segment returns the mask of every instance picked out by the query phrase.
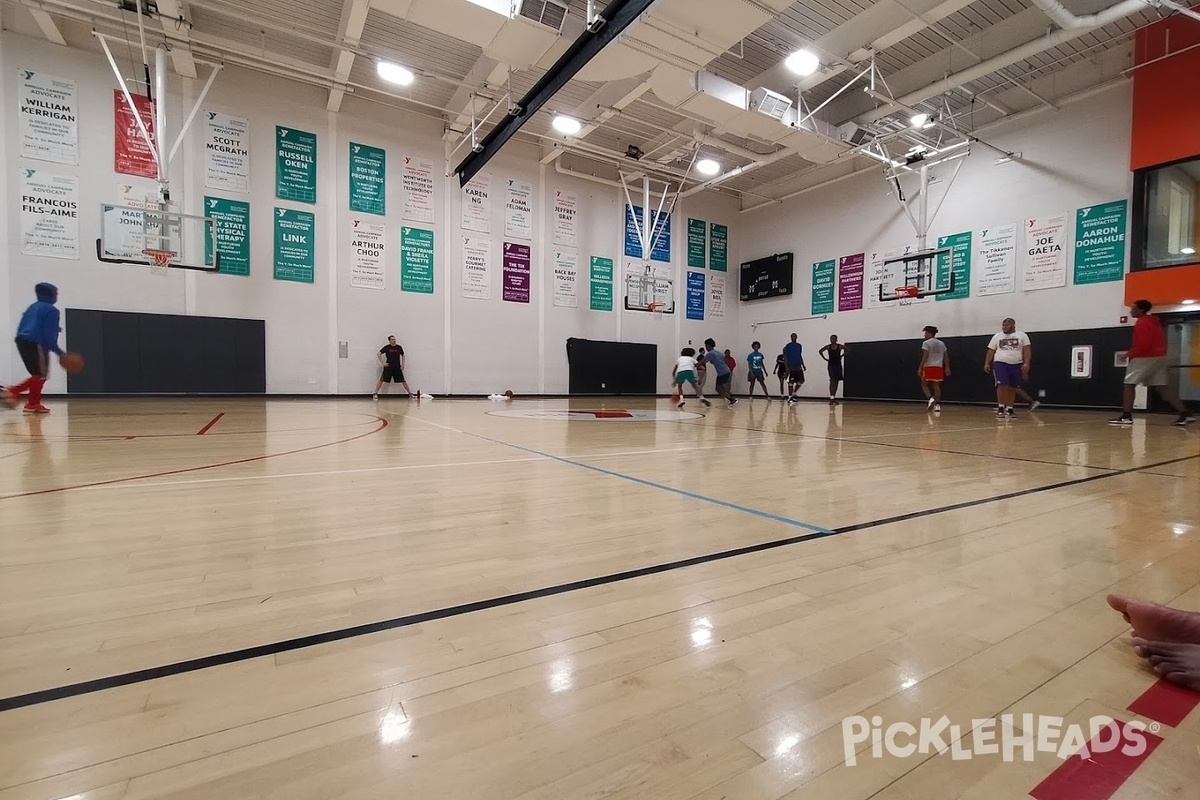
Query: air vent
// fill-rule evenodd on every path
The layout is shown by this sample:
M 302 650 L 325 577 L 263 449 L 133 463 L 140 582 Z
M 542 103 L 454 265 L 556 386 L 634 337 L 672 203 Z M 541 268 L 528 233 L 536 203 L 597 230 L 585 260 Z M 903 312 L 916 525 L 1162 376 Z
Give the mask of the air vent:
M 750 109 L 781 121 L 792 105 L 792 101 L 785 96 L 761 87 L 751 92 Z
M 518 16 L 561 33 L 569 10 L 567 6 L 553 0 L 519 0 L 517 11 Z

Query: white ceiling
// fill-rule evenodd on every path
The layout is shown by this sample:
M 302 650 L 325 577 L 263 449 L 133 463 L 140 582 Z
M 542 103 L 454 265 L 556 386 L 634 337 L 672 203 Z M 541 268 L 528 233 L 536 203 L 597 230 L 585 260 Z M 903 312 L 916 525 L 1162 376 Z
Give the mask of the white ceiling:
M 766 87 L 802 103 L 819 121 L 834 126 L 853 121 L 875 132 L 915 140 L 905 128 L 910 112 L 866 95 L 856 77 L 874 61 L 877 92 L 895 98 L 909 97 L 909 108 L 939 115 L 947 126 L 925 136 L 954 136 L 954 130 L 982 135 L 997 121 L 1043 109 L 1048 113 L 1077 96 L 1123 79 L 1131 63 L 1133 31 L 1159 16 L 1151 7 L 1006 64 L 1008 59 L 951 89 L 927 97 L 926 87 L 993 57 L 1040 40 L 1059 28 L 1030 0 L 707 0 L 658 0 L 600 60 L 569 84 L 518 134 L 521 139 L 568 150 L 571 165 L 589 163 L 588 171 L 619 163 L 628 145 L 638 146 L 660 174 L 684 176 L 694 155 L 715 157 L 726 171 L 747 168 L 719 185 L 753 205 L 877 163 L 816 137 L 761 126 L 762 119 L 714 119 L 680 99 L 694 88 L 691 75 L 700 69 L 747 90 Z M 511 91 L 514 100 L 524 95 L 582 29 L 587 0 L 569 0 L 569 20 L 562 36 L 452 0 L 156 0 L 160 18 L 144 19 L 150 41 L 170 40 L 176 70 L 188 74 L 190 53 L 320 86 L 330 92 L 329 108 L 338 109 L 343 94 L 382 101 L 392 108 L 443 120 L 452 142 L 469 127 L 472 98 L 481 114 Z M 91 29 L 136 40 L 137 16 L 119 10 L 117 0 L 2 0 L 4 28 L 32 35 L 63 38 L 70 46 L 95 49 Z M 820 54 L 823 69 L 802 83 L 781 66 L 784 57 L 803 46 Z M 373 66 L 379 58 L 403 63 L 421 76 L 411 87 L 399 89 L 380 82 Z M 581 139 L 565 141 L 548 126 L 552 112 L 571 112 L 590 124 Z M 1114 0 L 1063 0 L 1069 11 L 1081 15 L 1101 11 Z M 755 163 L 778 151 L 770 164 Z M 821 145 L 823 157 L 805 150 Z M 747 19 L 754 27 L 732 30 Z

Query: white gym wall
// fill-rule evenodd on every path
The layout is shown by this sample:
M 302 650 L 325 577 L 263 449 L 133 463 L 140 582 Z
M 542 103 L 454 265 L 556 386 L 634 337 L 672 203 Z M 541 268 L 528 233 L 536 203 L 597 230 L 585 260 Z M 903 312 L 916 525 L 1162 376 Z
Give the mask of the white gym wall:
M 60 286 L 62 307 L 266 319 L 268 392 L 291 394 L 367 394 L 377 376 L 375 353 L 393 333 L 407 350 L 409 386 L 433 393 L 482 394 L 510 389 L 519 394 L 564 393 L 568 382 L 565 340 L 572 337 L 658 344 L 661 393 L 667 391 L 670 368 L 682 344 L 712 336 L 741 362 L 749 343 L 737 334 L 736 267 L 743 255 L 736 200 L 713 192 L 682 199 L 674 214 L 672 245 L 677 312 L 658 320 L 643 312 L 623 312 L 623 194 L 620 189 L 562 175 L 539 162 L 537 149 L 514 140 L 484 170 L 493 177 L 492 296 L 488 301 L 462 298 L 460 200 L 457 178 L 435 180 L 436 221 L 431 226 L 435 232 L 435 294 L 400 293 L 399 268 L 403 197 L 400 168 L 404 155 L 428 158 L 441 168 L 445 154 L 440 121 L 347 96 L 339 114 L 326 112 L 324 90 L 229 67 L 219 75 L 202 107 L 245 117 L 251 122 L 251 190 L 247 196 L 205 189 L 196 129 L 171 166 L 173 199 L 188 213 L 198 213 L 205 193 L 251 202 L 251 275 L 246 277 L 175 271 L 161 278 L 144 267 L 98 263 L 94 253 L 101 202 L 114 202 L 117 185 L 130 179 L 113 171 L 113 76 L 102 56 L 56 46 L 12 32 L 3 33 L 0 61 L 4 71 L 4 138 L 10 196 L 16 170 L 28 165 L 80 177 L 80 260 L 23 256 L 20 251 L 18 203 L 8 205 L 6 313 L 15 326 L 16 316 L 33 298 L 33 284 L 46 279 Z M 80 166 L 26 163 L 16 151 L 15 93 L 18 68 L 32 69 L 79 82 Z M 698 322 L 685 320 L 686 222 L 689 215 L 730 226 L 725 317 Z M 531 303 L 523 304 L 502 301 L 503 185 L 511 177 L 534 185 Z M 274 199 L 275 125 L 295 127 L 318 135 L 318 201 L 315 207 Z M 316 214 L 317 261 L 313 285 L 272 279 L 272 210 L 277 206 L 309 210 Z M 553 246 L 550 232 L 555 189 L 573 189 L 580 197 L 578 309 L 553 307 Z M 348 148 L 351 141 L 383 148 L 387 154 L 387 215 L 379 218 L 348 211 Z M 386 223 L 387 290 L 351 288 L 348 221 L 355 216 Z M 588 268 L 592 254 L 614 259 L 613 312 L 589 311 Z M 202 68 L 200 79 L 185 85 L 172 73 L 169 80 L 168 129 L 171 142 L 207 73 Z M 47 391 L 65 392 L 65 378 L 55 369 Z M 20 366 L 9 352 L 7 375 L 18 374 Z M 113 53 L 129 70 L 128 55 L 117 45 Z M 349 358 L 338 359 L 338 342 L 347 342 Z
M 1117 325 L 1124 309 L 1122 281 L 1076 286 L 1071 283 L 1074 213 L 1077 208 L 1129 197 L 1133 180 L 1128 168 L 1131 100 L 1128 84 L 1052 112 L 1048 111 L 982 134 L 1002 150 L 1022 153 L 1022 160 L 996 165 L 999 153 L 975 144 L 930 230 L 929 245 L 936 246 L 936 237 L 969 230 L 975 232 L 974 247 L 980 229 L 1058 213 L 1068 214 L 1067 286 L 1028 292 L 1020 290 L 1022 236 L 1018 235 L 1016 293 L 979 297 L 974 284 L 981 274 L 978 255 L 973 255 L 971 296 L 965 299 L 929 302 L 904 308 L 893 302 L 881 308 L 831 313 L 828 318 L 750 328 L 753 322 L 810 316 L 813 262 L 916 242 L 915 230 L 883 179 L 882 168 L 759 210 L 739 214 L 738 236 L 744 260 L 792 250 L 795 254 L 795 295 L 739 305 L 738 339 L 759 338 L 773 357 L 793 330 L 800 333 L 810 371 L 804 394 L 825 397 L 828 387 L 817 351 L 835 333 L 845 342 L 920 338 L 924 325 L 935 324 L 946 337 L 997 332 L 1002 318 L 1013 315 L 1025 331 L 1095 328 Z M 931 170 L 945 180 L 931 187 L 931 209 L 945 190 L 953 163 Z M 911 198 L 915 179 L 902 184 Z

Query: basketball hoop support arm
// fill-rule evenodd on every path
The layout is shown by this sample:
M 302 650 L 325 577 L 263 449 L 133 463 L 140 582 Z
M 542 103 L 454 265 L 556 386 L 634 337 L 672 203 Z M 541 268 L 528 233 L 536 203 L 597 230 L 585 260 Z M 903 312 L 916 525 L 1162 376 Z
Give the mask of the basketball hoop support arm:
M 211 72 L 202 90 L 197 97 L 170 150 L 166 150 L 166 104 L 162 102 L 166 89 L 166 72 L 167 46 L 161 43 L 156 49 L 153 95 L 155 106 L 155 121 L 158 143 L 153 140 L 143 119 L 134 103 L 126 81 L 113 55 L 105 35 L 97 31 L 92 32 L 100 43 L 120 89 L 137 123 L 140 134 L 155 157 L 158 175 L 160 205 L 164 211 L 170 200 L 168 167 L 178 151 L 189 129 L 222 67 L 220 64 L 209 64 Z

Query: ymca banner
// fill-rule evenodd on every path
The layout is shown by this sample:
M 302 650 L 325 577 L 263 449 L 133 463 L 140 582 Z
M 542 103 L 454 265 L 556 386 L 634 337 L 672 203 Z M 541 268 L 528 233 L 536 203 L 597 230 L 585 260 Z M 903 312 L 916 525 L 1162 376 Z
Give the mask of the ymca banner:
M 121 90 L 114 90 L 114 143 L 115 147 L 114 170 L 118 173 L 158 179 L 158 167 L 153 150 L 142 135 L 137 119 L 141 118 L 152 141 L 157 145 L 154 121 L 154 104 L 146 96 L 132 95 L 135 109 L 130 108 Z
M 206 111 L 203 138 L 204 144 L 205 188 L 244 193 L 248 193 L 250 184 L 250 156 L 249 123 L 247 119 L 215 111 Z
M 533 231 L 533 219 L 532 200 L 533 184 L 525 181 L 509 179 L 506 192 L 505 215 L 505 237 L 531 240 Z
M 1025 224 L 1025 241 L 1023 279 L 1023 290 L 1028 291 L 1066 286 L 1066 214 L 1051 217 L 1028 219 Z
M 553 242 L 555 246 L 572 247 L 578 247 L 578 194 L 570 191 L 558 190 L 556 194 L 554 204 L 554 227 Z
M 482 233 L 491 233 L 491 176 L 479 174 L 465 185 L 462 192 L 461 229 L 468 231 L 474 231 Z
M 463 237 L 463 255 L 462 292 L 464 298 L 481 299 L 490 299 L 491 240 L 485 238 Z
M 351 247 L 354 253 L 354 258 L 351 268 L 351 287 L 381 290 L 386 289 L 386 278 L 384 260 L 385 243 L 384 239 L 385 225 L 373 223 L 354 218 L 351 222 Z
M 435 219 L 434 200 L 434 164 L 430 161 L 423 161 L 405 156 L 402 183 L 405 197 L 404 206 L 404 219 L 418 222 L 433 223 Z
M 19 70 L 19 121 L 20 155 L 26 158 L 71 165 L 78 165 L 78 107 L 76 82 L 29 70 Z
M 79 256 L 79 237 L 78 204 L 79 179 L 75 176 L 58 175 L 35 169 L 23 169 L 21 175 L 21 206 L 20 221 L 22 254 L 76 260 Z
M 1016 292 L 1016 259 L 1017 223 L 981 230 L 978 254 L 980 266 L 978 292 L 981 297 Z
M 553 303 L 555 307 L 577 308 L 578 304 L 578 258 L 575 253 L 558 251 L 554 256 L 554 288 Z

